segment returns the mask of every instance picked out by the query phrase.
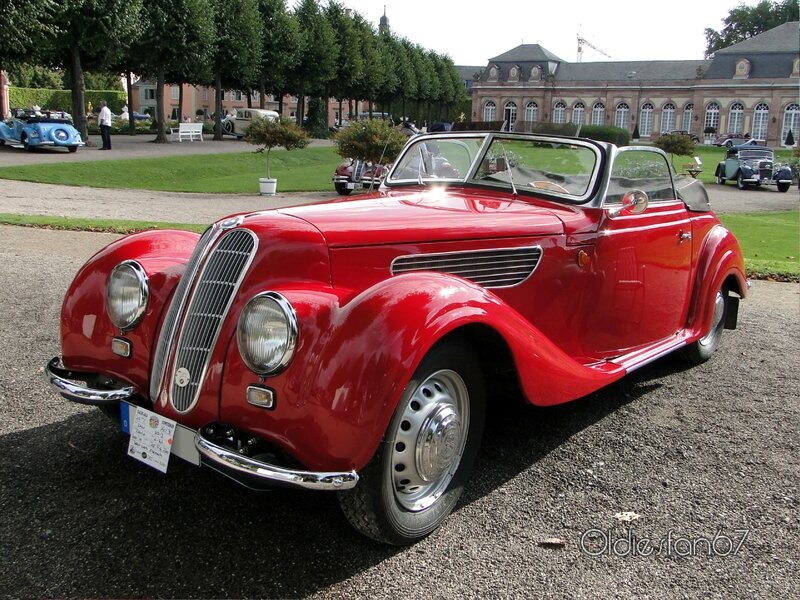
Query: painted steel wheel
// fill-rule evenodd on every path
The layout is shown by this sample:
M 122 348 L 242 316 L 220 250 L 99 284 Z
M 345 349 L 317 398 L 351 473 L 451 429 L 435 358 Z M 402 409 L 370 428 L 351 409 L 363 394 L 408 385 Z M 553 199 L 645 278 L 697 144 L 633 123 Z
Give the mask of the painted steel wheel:
M 484 386 L 479 360 L 467 345 L 446 342 L 433 348 L 423 360 L 403 393 L 377 453 L 361 473 L 358 485 L 352 490 L 340 493 L 340 503 L 346 518 L 362 533 L 381 542 L 397 545 L 410 544 L 428 535 L 440 525 L 455 507 L 476 456 L 483 428 L 485 407 Z
M 723 287 L 716 292 L 714 299 L 712 321 L 708 331 L 704 336 L 684 349 L 683 356 L 690 362 L 697 364 L 707 361 L 713 354 L 720 344 L 725 325 L 728 303 L 728 293 L 727 288 Z

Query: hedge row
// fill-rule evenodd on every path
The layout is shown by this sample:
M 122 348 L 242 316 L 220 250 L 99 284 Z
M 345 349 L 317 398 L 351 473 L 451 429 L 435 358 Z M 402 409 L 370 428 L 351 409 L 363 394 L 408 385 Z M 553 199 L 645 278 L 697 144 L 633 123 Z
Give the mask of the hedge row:
M 39 106 L 43 109 L 72 112 L 71 90 L 65 90 L 9 87 L 9 103 L 12 110 L 18 108 L 28 109 L 35 105 Z M 122 91 L 106 90 L 88 90 L 84 93 L 87 106 L 91 103 L 93 112 L 97 112 L 101 100 L 106 100 L 111 112 L 121 113 L 121 107 L 127 103 L 126 93 Z
M 615 144 L 617 146 L 627 146 L 630 142 L 630 132 L 621 128 L 610 126 L 585 125 L 581 128 L 579 136 L 598 141 L 603 141 Z

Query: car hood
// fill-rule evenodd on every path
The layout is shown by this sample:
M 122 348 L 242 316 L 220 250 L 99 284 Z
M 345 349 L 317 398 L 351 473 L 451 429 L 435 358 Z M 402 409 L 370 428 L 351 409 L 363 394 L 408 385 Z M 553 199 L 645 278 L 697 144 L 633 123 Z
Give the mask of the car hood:
M 552 235 L 564 233 L 564 224 L 552 210 L 500 194 L 447 191 L 445 188 L 411 192 L 391 192 L 350 200 L 280 209 L 280 213 L 302 219 L 317 228 L 324 236 L 329 247 L 344 247 L 437 241 L 451 241 L 469 239 Z

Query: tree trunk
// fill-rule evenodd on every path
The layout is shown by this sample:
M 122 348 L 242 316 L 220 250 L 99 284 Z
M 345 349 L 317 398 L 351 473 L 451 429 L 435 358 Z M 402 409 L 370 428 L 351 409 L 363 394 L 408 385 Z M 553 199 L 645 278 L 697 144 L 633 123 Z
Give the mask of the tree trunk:
M 132 105 L 133 92 L 132 89 L 133 82 L 132 81 L 132 73 L 128 71 L 124 74 L 126 75 L 127 101 L 129 120 L 129 135 L 136 135 L 136 128 L 134 115 L 134 111 Z
M 247 107 L 251 109 L 253 108 L 252 95 L 252 90 L 248 90 L 247 93 Z
M 157 75 L 156 98 L 156 107 L 157 119 L 156 123 L 157 127 L 157 136 L 154 141 L 157 143 L 167 143 L 164 110 L 164 98 L 165 72 L 163 68 L 160 68 Z
M 296 114 L 296 123 L 301 127 L 303 123 L 303 116 L 305 108 L 304 95 L 304 86 L 301 82 L 297 89 L 298 96 Z
M 222 112 L 222 80 L 220 68 L 217 68 L 215 76 L 215 97 L 214 140 L 219 141 L 223 141 L 222 118 L 221 114 Z
M 0 120 L 4 120 L 6 116 L 4 108 L 5 106 L 5 88 L 4 81 L 2 77 L 0 77 L 0 112 L 4 113 L 0 115 Z M 0 75 L 4 70 L 4 66 L 0 60 Z M 9 103 L 9 109 L 10 107 L 10 101 Z
M 185 121 L 185 116 L 183 111 L 184 103 L 184 86 L 182 81 L 179 85 L 178 113 L 177 116 L 179 123 Z
M 73 44 L 70 49 L 70 69 L 72 80 L 72 107 L 74 126 L 78 130 L 87 146 L 92 146 L 88 136 L 88 129 L 85 110 L 85 83 L 82 69 L 80 51 L 77 44 Z
M 259 109 L 266 109 L 266 95 L 265 82 L 263 78 L 259 81 Z

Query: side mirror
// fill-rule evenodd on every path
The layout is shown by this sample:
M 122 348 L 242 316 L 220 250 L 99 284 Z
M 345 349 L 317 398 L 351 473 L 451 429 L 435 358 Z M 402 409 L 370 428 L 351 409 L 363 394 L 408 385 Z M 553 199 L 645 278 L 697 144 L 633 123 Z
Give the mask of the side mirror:
M 641 190 L 631 190 L 623 196 L 621 205 L 610 210 L 608 214 L 610 218 L 615 218 L 621 215 L 637 215 L 643 213 L 647 208 L 649 201 L 647 194 Z

